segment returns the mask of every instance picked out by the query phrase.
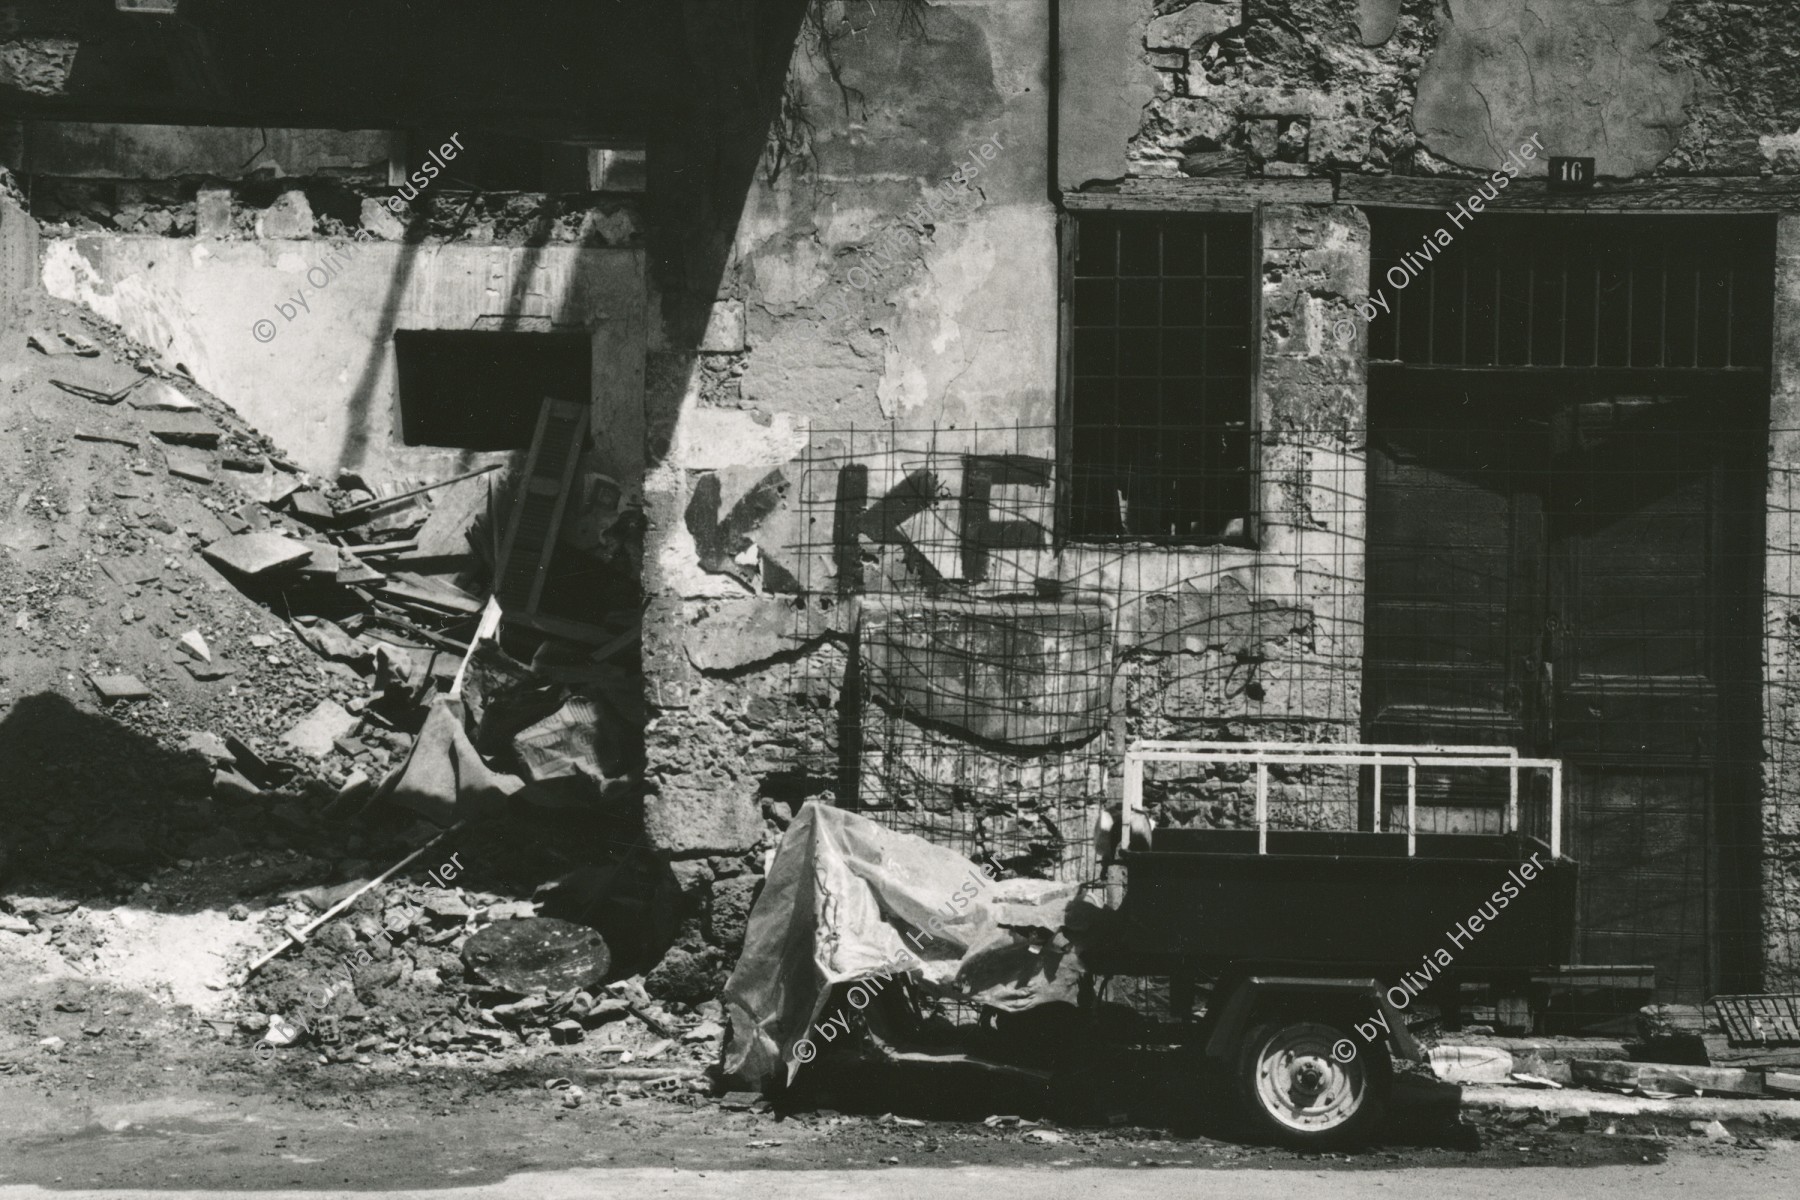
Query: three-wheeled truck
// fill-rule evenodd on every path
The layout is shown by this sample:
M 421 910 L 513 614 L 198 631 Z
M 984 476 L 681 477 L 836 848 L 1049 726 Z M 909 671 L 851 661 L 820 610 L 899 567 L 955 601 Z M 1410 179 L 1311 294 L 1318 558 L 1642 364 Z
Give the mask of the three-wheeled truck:
M 1485 981 L 1498 992 L 1522 997 L 1531 976 L 1567 962 L 1573 930 L 1578 867 L 1562 854 L 1562 768 L 1558 760 L 1524 758 L 1511 748 L 1349 744 L 1139 742 L 1125 755 L 1123 803 L 1109 835 L 1125 877 L 1122 902 L 1105 943 L 1083 948 L 1094 975 L 1167 978 L 1172 1008 L 1185 1016 L 1202 985 L 1211 987 L 1192 1039 L 1205 1064 L 1228 1078 L 1242 1109 L 1265 1136 L 1297 1146 L 1341 1145 L 1365 1139 L 1380 1120 L 1392 1080 L 1391 1053 L 1418 1061 L 1424 1056 L 1407 1030 L 1405 1010 L 1427 995 L 1440 1010 L 1454 1009 L 1462 982 Z M 1235 775 L 1255 787 L 1255 828 L 1152 828 L 1144 808 L 1146 775 L 1162 766 Z M 1366 797 L 1356 830 L 1271 829 L 1270 776 L 1353 770 Z M 1419 806 L 1422 779 L 1437 799 L 1477 794 L 1476 803 Z

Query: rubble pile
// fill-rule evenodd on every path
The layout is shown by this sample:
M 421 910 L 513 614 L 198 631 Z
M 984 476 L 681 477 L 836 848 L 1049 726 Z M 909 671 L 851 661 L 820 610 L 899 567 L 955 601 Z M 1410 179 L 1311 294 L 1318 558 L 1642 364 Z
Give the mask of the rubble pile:
M 724 1030 L 718 1001 L 693 1006 L 657 1003 L 644 991 L 639 974 L 607 981 L 611 959 L 605 943 L 586 925 L 537 915 L 540 908 L 565 912 L 570 880 L 542 888 L 543 901 L 509 900 L 497 892 L 404 884 L 371 891 L 302 946 L 279 958 L 251 980 L 234 1027 L 219 1034 L 252 1041 L 259 1055 L 283 1051 L 316 1054 L 321 1062 L 373 1064 L 381 1056 L 441 1062 L 480 1062 L 499 1054 L 557 1046 L 604 1066 L 698 1067 L 716 1060 Z M 352 888 L 347 885 L 296 893 L 290 913 L 271 911 L 264 919 L 273 927 L 331 906 Z
M 457 821 L 456 853 L 487 891 L 463 891 L 440 862 L 420 860 L 247 981 L 232 1009 L 231 1032 L 265 1047 L 316 1046 L 332 1062 L 377 1054 L 477 1056 L 544 1044 L 595 1045 L 597 1054 L 668 1061 L 703 1052 L 718 1014 L 654 1006 L 634 981 L 673 939 L 678 888 L 641 845 L 642 714 L 634 613 L 620 603 L 579 642 L 484 624 L 486 512 L 446 534 L 434 484 L 385 497 L 354 476 L 315 479 L 171 365 L 83 309 L 35 296 L 22 333 L 0 348 L 0 836 L 0 936 L 35 940 L 91 972 L 106 934 L 92 918 L 108 903 L 260 922 L 266 948 L 320 915 L 323 892 L 351 893 Z M 427 719 L 454 685 L 461 693 L 457 732 L 505 784 L 506 811 L 432 813 L 381 802 L 412 761 Z M 512 922 L 570 920 L 590 934 L 607 966 L 557 990 L 485 978 L 462 959 L 470 936 Z M 630 555 L 604 528 L 592 539 L 602 554 Z M 294 1030 L 328 1013 L 331 1033 Z

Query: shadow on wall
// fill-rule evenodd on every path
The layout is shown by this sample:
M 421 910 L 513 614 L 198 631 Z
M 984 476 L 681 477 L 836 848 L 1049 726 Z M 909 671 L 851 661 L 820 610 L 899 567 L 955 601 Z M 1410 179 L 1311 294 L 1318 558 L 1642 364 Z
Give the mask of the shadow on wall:
M 667 25 L 658 42 L 670 56 L 670 74 L 687 75 L 695 62 L 712 64 L 692 87 L 676 91 L 675 109 L 653 134 L 648 163 L 649 269 L 663 300 L 664 344 L 673 355 L 695 354 L 702 343 L 713 302 L 720 294 L 739 222 L 783 95 L 783 85 L 809 0 L 766 0 L 727 7 L 704 0 L 677 0 L 658 12 Z M 352 470 L 367 461 L 383 363 L 422 254 L 435 250 L 417 240 L 430 222 L 425 212 L 416 212 L 379 313 L 371 348 L 346 400 L 352 420 L 336 461 Z M 506 289 L 498 316 L 509 322 L 524 316 L 546 249 L 530 243 Z M 682 388 L 645 396 L 651 430 L 670 430 L 686 390 Z M 551 303 L 551 326 L 567 327 L 585 324 L 578 305 L 580 288 L 573 285 Z M 638 448 L 653 466 L 667 446 L 653 434 L 651 447 Z M 426 204 L 453 203 L 445 196 L 425 197 Z M 459 470 L 473 456 L 460 455 Z

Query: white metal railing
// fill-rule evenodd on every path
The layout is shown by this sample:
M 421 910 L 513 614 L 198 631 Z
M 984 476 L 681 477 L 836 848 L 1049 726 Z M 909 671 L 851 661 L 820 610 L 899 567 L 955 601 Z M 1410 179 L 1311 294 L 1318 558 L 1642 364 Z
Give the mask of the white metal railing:
M 1512 747 L 1408 744 L 1161 741 L 1133 742 L 1125 752 L 1120 830 L 1129 839 L 1135 813 L 1141 813 L 1146 762 L 1245 763 L 1255 766 L 1255 804 L 1259 854 L 1267 854 L 1269 767 L 1279 765 L 1373 766 L 1374 772 L 1374 832 L 1381 832 L 1383 767 L 1403 767 L 1407 773 L 1407 854 L 1416 856 L 1417 818 L 1417 777 L 1420 764 L 1430 767 L 1505 769 L 1508 774 L 1509 793 L 1503 832 L 1519 832 L 1519 783 L 1521 771 L 1548 771 L 1550 776 L 1549 843 L 1552 857 L 1560 857 L 1562 826 L 1562 762 L 1558 759 L 1524 758 Z

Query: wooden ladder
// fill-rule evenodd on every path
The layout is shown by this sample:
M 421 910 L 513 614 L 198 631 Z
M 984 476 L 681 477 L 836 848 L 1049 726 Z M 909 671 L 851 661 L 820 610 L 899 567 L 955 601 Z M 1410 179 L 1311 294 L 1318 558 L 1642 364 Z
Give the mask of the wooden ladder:
M 505 536 L 496 565 L 494 593 L 508 614 L 532 614 L 538 607 L 555 550 L 569 492 L 589 420 L 590 406 L 546 398 L 540 411 L 521 485 L 514 498 Z

